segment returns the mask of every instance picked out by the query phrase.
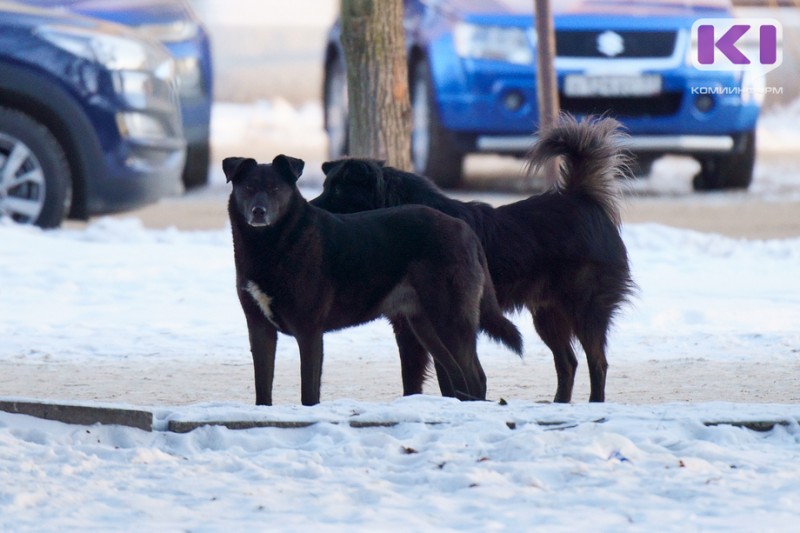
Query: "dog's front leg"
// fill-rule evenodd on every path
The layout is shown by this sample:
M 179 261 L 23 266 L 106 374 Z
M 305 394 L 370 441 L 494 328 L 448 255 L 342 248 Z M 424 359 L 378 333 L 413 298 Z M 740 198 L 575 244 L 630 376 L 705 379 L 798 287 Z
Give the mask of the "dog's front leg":
M 253 360 L 256 396 L 256 405 L 272 405 L 272 393 L 274 374 L 274 367 L 277 339 L 277 331 L 258 304 L 254 296 L 245 288 L 240 288 L 237 293 L 246 319 L 251 352 Z
M 277 330 L 270 324 L 263 327 L 249 328 L 249 334 L 254 367 L 256 399 L 256 405 L 272 405 L 272 392 L 274 376 L 274 368 L 277 338 Z
M 274 376 L 274 368 L 277 339 L 277 331 L 273 325 L 258 315 L 252 317 L 248 314 L 247 321 L 250 344 L 254 367 L 255 388 L 256 396 L 256 405 L 272 405 L 272 392 Z
M 303 405 L 314 405 L 319 403 L 320 399 L 320 394 L 323 356 L 323 336 L 322 332 L 314 332 L 310 333 L 306 333 L 296 336 L 300 353 L 301 365 L 301 401 Z

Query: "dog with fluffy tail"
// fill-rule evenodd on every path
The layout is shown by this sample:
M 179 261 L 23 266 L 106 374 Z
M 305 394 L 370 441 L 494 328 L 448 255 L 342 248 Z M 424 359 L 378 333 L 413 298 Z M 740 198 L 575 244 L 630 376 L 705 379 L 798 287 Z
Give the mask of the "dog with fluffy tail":
M 540 132 L 538 140 L 527 156 L 531 172 L 551 158 L 561 158 L 556 185 L 551 190 L 514 203 L 495 208 L 482 202 L 462 202 L 448 197 L 428 178 L 386 166 L 381 161 L 353 158 L 327 162 L 321 166 L 326 175 L 323 193 L 310 203 L 333 212 L 348 213 L 411 204 L 425 205 L 467 222 L 479 237 L 484 248 L 500 306 L 505 311 L 528 309 L 532 316 L 535 330 L 553 354 L 558 381 L 554 402 L 570 402 L 578 363 L 575 353 L 576 339 L 584 349 L 589 369 L 591 386 L 589 401 L 604 402 L 608 363 L 606 354 L 608 333 L 615 315 L 634 290 L 626 248 L 620 234 L 619 181 L 626 173 L 626 159 L 621 146 L 622 131 L 618 122 L 610 118 L 588 119 L 580 122 L 565 114 L 552 126 Z M 403 332 L 395 329 L 405 379 L 412 388 L 423 379 L 429 360 L 424 348 Z
M 560 172 L 557 178 L 556 187 L 562 194 L 573 195 L 583 195 L 589 198 L 604 211 L 610 220 L 618 227 L 621 225 L 619 189 L 619 180 L 625 178 L 629 157 L 620 149 L 622 133 L 620 123 L 611 118 L 597 119 L 587 119 L 583 122 L 578 122 L 572 115 L 562 114 L 559 122 L 552 127 L 543 131 L 527 157 L 529 172 L 534 173 L 541 169 L 546 161 L 561 156 Z

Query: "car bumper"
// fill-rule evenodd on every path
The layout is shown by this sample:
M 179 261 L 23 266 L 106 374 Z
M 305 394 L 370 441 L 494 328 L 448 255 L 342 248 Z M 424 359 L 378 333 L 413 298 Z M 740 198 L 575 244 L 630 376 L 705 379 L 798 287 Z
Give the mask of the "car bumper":
M 732 135 L 635 135 L 627 138 L 622 144 L 625 148 L 634 152 L 686 153 L 727 153 L 733 150 L 736 138 Z M 536 136 L 527 135 L 513 136 L 501 136 L 479 135 L 475 141 L 475 147 L 478 152 L 507 153 L 523 153 L 528 151 L 536 140 Z
M 153 143 L 129 139 L 122 142 L 114 152 L 105 154 L 106 163 L 108 170 L 105 178 L 91 184 L 87 198 L 87 206 L 88 214 L 93 215 L 132 209 L 154 202 L 164 197 L 179 195 L 183 190 L 181 177 L 186 155 L 186 143 L 182 139 L 172 138 Z

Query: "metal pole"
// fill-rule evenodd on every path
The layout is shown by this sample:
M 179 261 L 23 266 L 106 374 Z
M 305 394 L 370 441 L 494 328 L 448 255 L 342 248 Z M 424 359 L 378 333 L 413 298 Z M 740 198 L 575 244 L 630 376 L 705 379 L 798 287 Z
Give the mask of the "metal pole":
M 555 69 L 555 34 L 552 13 L 549 0 L 535 0 L 535 26 L 537 38 L 537 85 L 539 120 L 539 129 L 546 128 L 556 123 L 559 112 L 558 87 Z M 552 160 L 543 168 L 548 186 L 552 186 L 557 181 L 558 161 Z

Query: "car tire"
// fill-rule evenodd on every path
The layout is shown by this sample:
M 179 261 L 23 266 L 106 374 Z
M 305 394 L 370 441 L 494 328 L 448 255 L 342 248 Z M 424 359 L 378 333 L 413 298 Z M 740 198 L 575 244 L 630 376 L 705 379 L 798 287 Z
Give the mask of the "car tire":
M 72 186 L 70 167 L 62 146 L 47 127 L 25 113 L 6 107 L 0 107 L 0 212 L 20 223 L 34 224 L 43 228 L 58 227 L 70 210 Z
M 733 189 L 747 189 L 752 182 L 755 159 L 755 131 L 751 131 L 739 135 L 736 140 L 733 152 L 722 156 L 712 156 L 700 160 L 701 170 L 693 179 L 693 188 L 697 191 L 703 191 Z
M 348 154 L 349 150 L 347 73 L 344 65 L 340 58 L 334 57 L 326 67 L 324 87 L 324 114 L 325 126 L 328 137 L 328 157 L 332 160 L 341 158 Z
M 182 179 L 185 189 L 188 190 L 206 186 L 209 179 L 209 171 L 210 155 L 209 142 L 206 140 L 205 142 L 198 144 L 187 146 L 186 160 L 183 172 Z
M 416 172 L 428 177 L 441 186 L 446 187 L 456 187 L 461 184 L 464 153 L 460 151 L 452 139 L 452 134 L 443 127 L 440 120 L 434 92 L 432 79 L 428 62 L 423 59 L 415 63 L 411 70 L 411 80 L 410 84 L 412 112 L 411 159 Z

